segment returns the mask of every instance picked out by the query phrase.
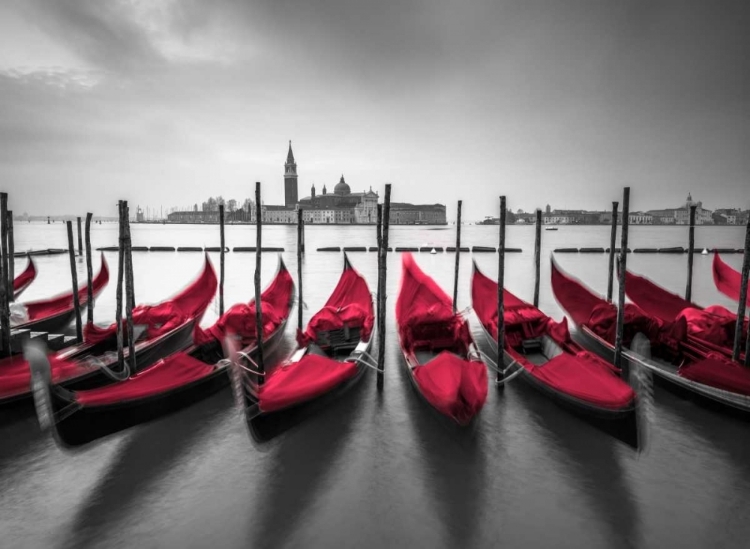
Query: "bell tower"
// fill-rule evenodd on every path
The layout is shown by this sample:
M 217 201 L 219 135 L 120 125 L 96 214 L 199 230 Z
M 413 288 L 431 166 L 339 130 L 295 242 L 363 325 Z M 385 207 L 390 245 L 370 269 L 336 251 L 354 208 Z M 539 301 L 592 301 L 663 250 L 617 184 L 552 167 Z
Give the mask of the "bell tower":
M 294 207 L 298 202 L 297 171 L 297 165 L 294 158 L 290 139 L 287 158 L 284 166 L 285 170 L 284 176 L 285 198 L 285 207 Z

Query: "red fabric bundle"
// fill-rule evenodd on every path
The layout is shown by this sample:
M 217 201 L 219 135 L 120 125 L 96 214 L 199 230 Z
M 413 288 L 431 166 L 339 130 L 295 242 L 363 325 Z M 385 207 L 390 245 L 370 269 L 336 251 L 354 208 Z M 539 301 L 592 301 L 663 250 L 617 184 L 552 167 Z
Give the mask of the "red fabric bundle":
M 623 343 L 629 345 L 635 335 L 640 332 L 644 334 L 652 344 L 656 344 L 659 340 L 662 325 L 659 321 L 649 316 L 635 305 L 629 303 L 625 305 Z M 596 333 L 606 341 L 614 343 L 616 334 L 617 314 L 617 309 L 615 305 L 606 302 L 594 308 L 586 324 Z
M 681 376 L 696 382 L 720 389 L 745 395 L 750 395 L 750 370 L 732 361 L 724 359 L 717 354 L 711 353 L 707 358 L 700 361 L 688 364 L 680 368 L 679 372 Z
M 733 344 L 735 334 L 736 322 L 736 316 L 725 308 L 720 306 L 712 306 L 705 309 L 701 309 L 689 308 L 681 311 L 680 316 L 686 320 L 689 334 L 697 338 L 714 344 L 723 347 L 730 348 Z M 745 321 L 744 332 L 748 330 Z
M 100 388 L 76 392 L 76 401 L 83 406 L 100 406 L 155 396 L 180 387 L 208 376 L 214 371 L 214 366 L 205 363 L 187 354 L 180 352 L 160 360 L 144 370 L 128 379 Z
M 30 302 L 24 304 L 29 321 L 34 321 L 68 311 L 73 310 L 73 292 L 68 292 L 49 299 Z M 98 295 L 106 285 L 109 279 L 109 271 L 107 263 L 102 254 L 100 271 L 92 281 L 92 289 L 94 297 Z M 84 284 L 79 287 L 78 293 L 81 306 L 87 304 L 87 285 Z
M 29 258 L 27 268 L 13 280 L 13 286 L 14 296 L 17 298 L 20 294 L 35 278 L 37 273 L 35 265 L 30 256 Z
M 713 276 L 716 288 L 722 293 L 734 300 L 739 301 L 740 296 L 741 278 L 741 274 L 723 261 L 717 252 L 714 256 L 712 267 Z M 749 281 L 746 301 L 748 306 L 750 306 L 750 283 Z
M 22 355 L 17 355 L 0 360 L 0 400 L 30 393 L 31 373 L 29 365 Z M 50 354 L 49 359 L 51 369 L 52 383 L 60 383 L 87 374 L 91 370 L 82 364 L 72 361 L 61 360 Z
M 307 354 L 300 361 L 279 367 L 270 374 L 258 391 L 260 409 L 264 412 L 273 412 L 314 398 L 324 394 L 348 379 L 354 376 L 357 371 L 356 363 L 350 361 L 340 362 L 323 356 Z
M 147 326 L 146 330 L 141 339 L 149 340 L 159 337 L 180 326 L 192 318 L 200 319 L 213 298 L 218 284 L 216 274 L 210 260 L 206 257 L 204 268 L 200 276 L 181 292 L 172 298 L 156 305 L 139 305 L 133 309 L 133 325 Z M 104 328 L 93 325 L 85 325 L 85 341 L 89 343 L 97 343 L 116 336 L 116 322 Z M 123 318 L 123 327 L 126 322 Z
M 462 425 L 467 423 L 482 409 L 487 397 L 487 371 L 485 365 L 480 362 L 466 360 L 448 351 L 443 351 L 437 357 L 425 364 L 414 368 L 413 373 L 423 395 L 436 409 L 452 418 Z
M 350 328 L 357 327 L 361 329 L 360 338 L 364 341 L 369 339 L 374 323 L 374 314 L 371 294 L 364 278 L 351 266 L 346 267 L 336 287 L 322 309 L 311 318 L 303 334 L 297 338 L 300 346 L 305 346 L 311 342 L 316 341 L 317 332 L 341 329 L 346 325 Z
M 563 393 L 604 408 L 617 409 L 623 408 L 634 400 L 635 394 L 631 387 L 621 379 L 600 359 L 584 351 L 573 355 L 563 353 L 553 358 L 543 365 L 529 370 L 531 375 Z
M 256 340 L 257 333 L 255 300 L 251 300 L 248 304 L 238 304 L 233 306 L 212 326 L 204 330 L 196 329 L 195 341 L 198 345 L 216 340 L 222 342 L 227 335 L 239 335 L 243 346 L 247 346 Z M 286 268 L 282 266 L 279 270 L 271 283 L 261 294 L 261 309 L 263 320 L 263 331 L 264 337 L 271 335 L 276 329 L 288 316 L 291 306 L 294 284 L 290 274 Z

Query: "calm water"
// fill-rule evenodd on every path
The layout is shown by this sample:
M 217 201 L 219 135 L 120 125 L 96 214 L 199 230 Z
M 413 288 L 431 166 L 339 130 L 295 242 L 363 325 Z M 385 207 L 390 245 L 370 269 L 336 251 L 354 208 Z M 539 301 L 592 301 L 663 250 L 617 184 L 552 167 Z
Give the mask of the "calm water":
M 0 418 L 0 547 L 498 547 L 745 547 L 750 536 L 750 452 L 748 425 L 708 410 L 657 388 L 649 447 L 640 454 L 551 403 L 518 380 L 500 394 L 492 388 L 475 430 L 464 434 L 449 430 L 415 394 L 408 383 L 395 335 L 393 312 L 400 271 L 400 254 L 390 254 L 385 387 L 379 394 L 372 371 L 345 397 L 259 452 L 252 444 L 227 389 L 183 411 L 111 437 L 73 453 L 59 450 L 50 437 L 40 434 L 33 415 L 12 420 Z M 323 305 L 342 268 L 341 254 L 315 253 L 317 246 L 375 245 L 372 227 L 307 227 L 307 255 L 303 260 L 306 318 Z M 176 292 L 198 273 L 203 258 L 200 253 L 133 253 L 137 302 L 156 302 Z M 543 232 L 541 307 L 558 319 L 562 314 L 549 289 L 549 253 L 556 247 L 608 246 L 608 227 L 565 227 L 556 232 Z M 133 225 L 133 245 L 219 246 L 218 227 Z M 507 288 L 527 300 L 533 293 L 533 227 L 509 227 L 507 245 L 525 250 L 506 257 Z M 676 291 L 684 292 L 686 256 L 630 254 L 627 266 Z M 229 253 L 226 260 L 226 303 L 247 301 L 253 292 L 254 253 Z M 37 257 L 39 276 L 23 297 L 30 300 L 61 291 L 70 285 L 68 257 Z M 68 246 L 64 224 L 16 224 L 16 250 Z M 603 294 L 607 279 L 606 255 L 558 255 L 561 266 Z M 391 245 L 453 245 L 455 228 L 396 227 L 391 230 Z M 630 247 L 661 247 L 686 245 L 686 227 L 633 227 Z M 736 306 L 716 292 L 711 279 L 710 257 L 695 256 L 693 297 L 697 303 Z M 696 245 L 740 248 L 743 243 L 743 228 L 697 228 Z M 451 293 L 454 255 L 417 254 L 418 263 Z M 264 227 L 264 245 L 286 247 L 285 259 L 296 280 L 295 227 Z M 463 245 L 496 245 L 497 227 L 464 226 Z M 458 308 L 470 305 L 471 254 L 462 254 Z M 376 253 L 352 253 L 349 258 L 375 289 Z M 96 302 L 96 320 L 107 323 L 114 317 L 114 281 Z M 227 246 L 255 245 L 253 227 L 227 227 Z M 106 224 L 93 228 L 93 246 L 116 245 L 116 225 Z M 477 254 L 473 257 L 487 274 L 497 276 L 496 254 Z M 276 267 L 275 254 L 263 254 L 263 281 L 269 281 Z M 294 327 L 290 324 L 282 354 L 292 348 Z M 486 350 L 475 316 L 471 316 L 475 337 Z M 730 254 L 724 260 L 739 269 L 742 256 Z M 216 319 L 216 305 L 205 314 L 204 325 Z M 114 278 L 117 255 L 106 253 Z M 79 263 L 79 281 L 86 268 Z

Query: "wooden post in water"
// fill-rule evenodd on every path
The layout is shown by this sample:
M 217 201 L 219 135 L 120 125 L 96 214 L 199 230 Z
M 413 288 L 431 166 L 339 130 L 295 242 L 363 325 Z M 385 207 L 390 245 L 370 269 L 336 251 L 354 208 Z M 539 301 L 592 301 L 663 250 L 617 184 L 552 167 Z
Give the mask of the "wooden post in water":
M 618 214 L 618 201 L 612 201 L 612 220 L 611 227 L 610 246 L 608 270 L 607 302 L 611 303 L 613 295 L 614 264 Z
M 82 232 L 82 220 L 80 216 L 78 216 L 77 219 L 77 225 L 78 247 L 78 255 L 81 256 L 83 255 Z
M 625 296 L 625 281 L 627 265 L 628 228 L 629 220 L 629 204 L 630 188 L 625 186 L 623 194 L 622 227 L 621 232 L 621 245 L 618 275 L 618 305 L 616 331 L 614 359 L 614 365 L 621 369 L 621 376 L 627 382 L 629 382 L 629 366 L 627 360 L 622 361 L 622 353 L 624 326 Z
M 688 266 L 687 281 L 685 297 L 685 301 L 691 301 L 693 270 L 693 258 L 694 240 L 696 205 L 690 205 L 689 230 L 688 257 Z
M 118 365 L 121 372 L 125 370 L 123 342 L 122 317 L 122 301 L 123 289 L 125 248 L 124 241 L 124 222 L 123 218 L 125 209 L 125 202 L 121 200 L 118 202 L 119 222 L 118 255 L 117 288 L 116 286 L 116 311 L 115 315 L 117 343 Z
M 129 207 L 126 200 L 124 204 L 124 240 L 125 262 L 125 288 L 126 298 L 125 307 L 127 327 L 130 367 L 130 375 L 135 374 L 137 366 L 136 363 L 134 326 L 132 312 L 135 306 L 133 265 L 132 260 L 132 245 L 129 221 Z
M 386 314 L 386 290 L 387 258 L 391 184 L 387 183 L 385 186 L 385 193 L 384 202 L 382 210 L 381 229 L 381 245 L 379 251 L 380 260 L 379 265 L 379 279 L 380 285 L 378 293 L 379 308 L 377 321 L 378 323 L 378 377 L 377 386 L 379 390 L 382 390 L 384 383 L 385 346 L 386 342 L 385 334 L 386 326 L 385 318 Z
M 750 274 L 750 217 L 747 223 L 745 240 L 743 261 L 740 284 L 740 292 L 733 350 L 732 360 L 739 362 L 741 350 L 741 341 L 743 330 L 744 319 L 746 310 L 747 292 L 748 279 Z M 749 332 L 747 347 L 745 355 L 745 366 L 750 366 L 750 334 Z
M 254 277 L 256 313 L 257 358 L 257 365 L 261 374 L 265 373 L 263 353 L 263 329 L 262 314 L 261 291 L 261 257 L 262 235 L 262 219 L 261 196 L 261 182 L 256 182 L 255 196 L 256 200 L 256 265 Z M 262 375 L 258 377 L 258 383 L 263 385 L 264 379 Z
M 8 209 L 7 216 L 7 230 L 8 252 L 8 285 L 9 291 L 7 294 L 9 303 L 15 301 L 14 292 L 14 280 L 15 276 L 14 261 L 14 256 L 15 252 L 14 247 L 13 213 L 13 212 Z
M 225 267 L 225 239 L 224 224 L 225 220 L 224 211 L 224 204 L 219 204 L 220 239 L 220 268 L 219 291 L 219 314 L 221 317 L 224 313 L 224 289 Z
M 7 296 L 13 293 L 12 280 L 9 286 L 8 279 L 8 268 L 7 211 L 7 193 L 0 192 L 0 301 L 0 330 L 2 334 L 2 348 L 7 357 L 11 354 L 9 297 Z
M 383 271 L 382 267 L 383 261 L 383 257 L 381 253 L 382 245 L 382 230 L 383 208 L 383 204 L 377 204 L 376 236 L 377 242 L 377 285 L 376 308 L 376 317 L 379 345 L 379 350 L 381 344 L 380 336 L 379 332 L 380 328 L 380 319 L 381 311 L 385 308 L 380 306 L 383 298 Z M 383 371 L 380 362 L 380 349 L 378 352 L 378 362 L 377 385 L 379 391 L 383 386 Z
M 541 259 L 541 239 L 542 217 L 542 213 L 540 209 L 536 209 L 536 223 L 535 246 L 535 277 L 534 298 L 533 305 L 538 308 L 539 304 L 540 275 Z
M 500 202 L 499 237 L 498 256 L 498 282 L 497 303 L 498 317 L 496 342 L 498 351 L 497 366 L 498 370 L 497 375 L 498 388 L 504 388 L 503 379 L 503 375 L 501 372 L 504 366 L 504 341 L 505 337 L 504 316 L 504 275 L 505 241 L 506 209 L 506 197 L 501 195 Z
M 462 200 L 459 199 L 457 209 L 457 219 L 456 224 L 457 228 L 456 237 L 455 265 L 454 276 L 453 303 L 453 308 L 454 314 L 457 310 L 457 299 L 458 283 L 460 259 L 461 233 L 461 220 Z
M 82 325 L 78 287 L 77 274 L 75 256 L 75 251 L 73 237 L 72 221 L 66 221 L 71 272 L 73 295 L 73 303 L 75 315 L 76 327 L 76 336 L 79 343 L 83 341 Z
M 92 263 L 92 258 L 91 237 L 90 233 L 93 214 L 89 212 L 86 216 L 85 231 L 86 258 L 87 272 L 87 324 L 93 324 L 94 314 L 93 315 L 94 304 L 92 280 L 93 280 Z
M 303 238 L 303 209 L 298 207 L 297 214 L 297 255 L 298 277 L 298 327 L 300 331 L 303 329 L 303 287 L 302 266 Z

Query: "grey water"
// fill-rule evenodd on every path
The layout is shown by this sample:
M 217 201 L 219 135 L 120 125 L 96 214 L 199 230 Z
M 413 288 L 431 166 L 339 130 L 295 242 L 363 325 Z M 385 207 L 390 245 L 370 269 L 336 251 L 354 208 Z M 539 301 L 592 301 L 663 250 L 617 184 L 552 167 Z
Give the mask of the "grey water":
M 417 397 L 409 383 L 396 338 L 393 309 L 399 282 L 401 253 L 388 255 L 387 341 L 384 390 L 378 393 L 373 371 L 341 399 L 262 449 L 253 445 L 228 388 L 177 413 L 112 436 L 74 452 L 60 450 L 48 434 L 40 432 L 32 409 L 11 418 L 0 417 L 0 548 L 219 547 L 746 547 L 750 536 L 750 452 L 748 424 L 700 406 L 657 387 L 647 446 L 639 453 L 558 406 L 517 380 L 500 393 L 491 387 L 487 402 L 471 432 L 452 429 Z M 342 254 L 315 252 L 322 246 L 375 246 L 375 227 L 307 226 L 307 252 L 303 260 L 305 319 L 323 305 L 342 268 Z M 133 252 L 137 303 L 155 303 L 178 291 L 201 270 L 202 253 Z M 549 288 L 549 258 L 554 247 L 609 246 L 609 227 L 566 227 L 542 233 L 541 308 L 558 320 L 563 315 Z M 132 225 L 134 246 L 219 246 L 219 226 Z M 524 250 L 506 257 L 506 287 L 523 299 L 532 300 L 534 228 L 509 226 L 507 246 Z M 628 267 L 679 293 L 685 292 L 687 256 L 629 254 Z M 39 273 L 22 300 L 46 297 L 71 286 L 68 255 L 35 257 Z M 225 303 L 248 301 L 253 294 L 254 253 L 228 253 L 226 259 Z M 606 254 L 558 254 L 559 265 L 602 294 L 607 290 Z M 68 247 L 64 224 L 15 224 L 16 250 Z M 391 227 L 391 246 L 447 246 L 455 244 L 455 227 Z M 687 246 L 686 227 L 630 227 L 630 248 Z M 718 293 L 711 282 L 710 256 L 695 256 L 693 299 L 700 304 L 736 305 Z M 457 308 L 470 307 L 471 259 L 491 277 L 497 275 L 497 254 L 463 254 L 461 260 Z M 743 227 L 697 227 L 696 246 L 741 248 L 745 234 Z M 264 226 L 263 245 L 285 247 L 284 259 L 296 280 L 296 227 Z M 415 254 L 419 265 L 452 294 L 454 254 Z M 95 321 L 108 324 L 114 318 L 116 254 L 105 252 L 113 277 L 96 304 Z M 497 246 L 497 227 L 464 225 L 462 245 Z M 376 290 L 376 253 L 350 253 L 350 260 Z M 254 227 L 227 226 L 227 246 L 254 246 Z M 93 246 L 117 245 L 115 224 L 94 225 Z M 276 254 L 265 253 L 261 267 L 264 285 L 276 270 Z M 278 360 L 293 347 L 295 323 L 290 321 Z M 475 339 L 488 351 L 475 316 L 469 313 Z M 215 302 L 205 314 L 203 325 L 213 323 L 219 311 Z M 723 258 L 739 269 L 740 253 Z M 78 261 L 78 278 L 84 281 L 85 263 Z M 16 258 L 16 273 L 25 266 L 25 258 Z M 218 253 L 209 255 L 218 269 Z

